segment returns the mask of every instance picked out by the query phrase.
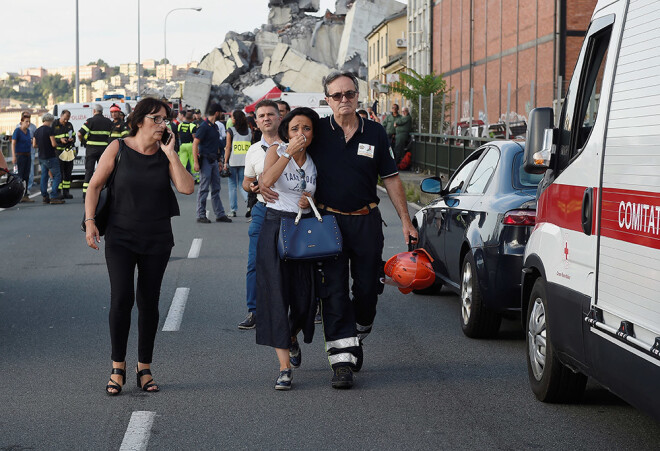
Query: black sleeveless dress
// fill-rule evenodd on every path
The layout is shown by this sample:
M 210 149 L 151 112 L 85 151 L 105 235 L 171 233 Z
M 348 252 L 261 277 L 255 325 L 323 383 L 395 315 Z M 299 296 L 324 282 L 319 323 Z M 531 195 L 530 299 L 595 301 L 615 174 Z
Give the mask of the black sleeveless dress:
M 155 255 L 169 253 L 174 245 L 171 223 L 171 217 L 180 215 L 177 201 L 171 186 L 168 158 L 160 148 L 154 155 L 144 155 L 131 148 L 121 138 L 120 143 L 120 155 L 110 197 L 110 216 L 105 238 L 107 246 L 123 246 L 139 254 Z

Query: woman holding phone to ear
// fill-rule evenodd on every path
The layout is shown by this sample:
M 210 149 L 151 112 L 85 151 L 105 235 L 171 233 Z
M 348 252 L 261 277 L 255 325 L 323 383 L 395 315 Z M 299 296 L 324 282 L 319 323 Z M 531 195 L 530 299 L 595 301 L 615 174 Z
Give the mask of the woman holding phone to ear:
M 133 305 L 137 300 L 138 312 L 138 359 L 136 369 L 137 386 L 148 393 L 160 390 L 153 380 L 150 369 L 159 317 L 158 307 L 161 283 L 174 244 L 170 217 L 179 215 L 178 204 L 170 183 L 182 194 L 193 194 L 194 182 L 191 174 L 182 166 L 178 155 L 174 150 L 174 141 L 168 128 L 170 107 L 158 99 L 146 98 L 137 103 L 132 113 L 129 137 L 112 142 L 104 151 L 89 185 L 85 202 L 86 239 L 88 246 L 97 250 L 100 237 L 94 218 L 100 192 L 116 166 L 116 170 L 110 196 L 110 215 L 105 237 L 105 256 L 111 283 L 111 301 L 109 319 L 112 350 L 112 375 L 106 387 L 106 393 L 112 396 L 120 394 L 126 379 L 126 351 Z M 138 272 L 136 293 L 134 282 L 136 266 Z

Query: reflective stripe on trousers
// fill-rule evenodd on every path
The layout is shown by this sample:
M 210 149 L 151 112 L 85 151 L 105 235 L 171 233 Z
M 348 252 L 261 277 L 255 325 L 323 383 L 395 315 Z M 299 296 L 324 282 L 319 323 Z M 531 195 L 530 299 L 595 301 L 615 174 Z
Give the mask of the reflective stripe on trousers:
M 347 363 L 353 365 L 357 365 L 357 358 L 352 354 L 348 352 L 344 352 L 346 353 L 334 354 L 328 356 L 329 362 L 331 366 L 342 363 Z
M 359 346 L 359 342 L 357 337 L 349 337 L 345 338 L 326 342 L 326 352 L 330 352 L 334 349 L 338 350 L 351 347 L 355 347 Z

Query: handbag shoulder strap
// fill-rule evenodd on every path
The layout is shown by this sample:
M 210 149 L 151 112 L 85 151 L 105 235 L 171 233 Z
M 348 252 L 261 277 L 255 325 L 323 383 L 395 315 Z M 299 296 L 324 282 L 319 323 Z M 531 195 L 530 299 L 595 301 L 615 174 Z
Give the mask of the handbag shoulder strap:
M 119 163 L 123 147 L 125 146 L 124 139 L 120 137 L 119 142 L 119 149 L 115 158 L 115 165 L 111 174 L 105 185 L 107 186 L 111 186 L 113 184 L 115 176 L 117 171 L 118 163 Z
M 311 207 L 315 215 L 315 216 L 319 222 L 323 222 L 323 219 L 314 203 L 313 199 L 309 196 L 304 196 L 307 197 Z M 302 208 L 299 207 L 298 213 L 295 219 L 294 223 L 297 225 L 299 222 L 301 218 L 303 213 Z

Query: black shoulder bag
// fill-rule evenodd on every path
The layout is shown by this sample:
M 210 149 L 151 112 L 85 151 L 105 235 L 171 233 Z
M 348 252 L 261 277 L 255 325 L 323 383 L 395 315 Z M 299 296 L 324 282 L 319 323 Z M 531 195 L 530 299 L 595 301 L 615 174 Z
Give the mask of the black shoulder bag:
M 116 156 L 114 169 L 108 178 L 104 186 L 100 192 L 95 212 L 94 221 L 100 236 L 104 236 L 108 224 L 110 212 L 110 199 L 111 191 L 121 154 L 124 143 L 122 138 L 120 140 L 120 145 Z M 86 231 L 85 213 L 84 211 L 81 227 L 82 232 Z

